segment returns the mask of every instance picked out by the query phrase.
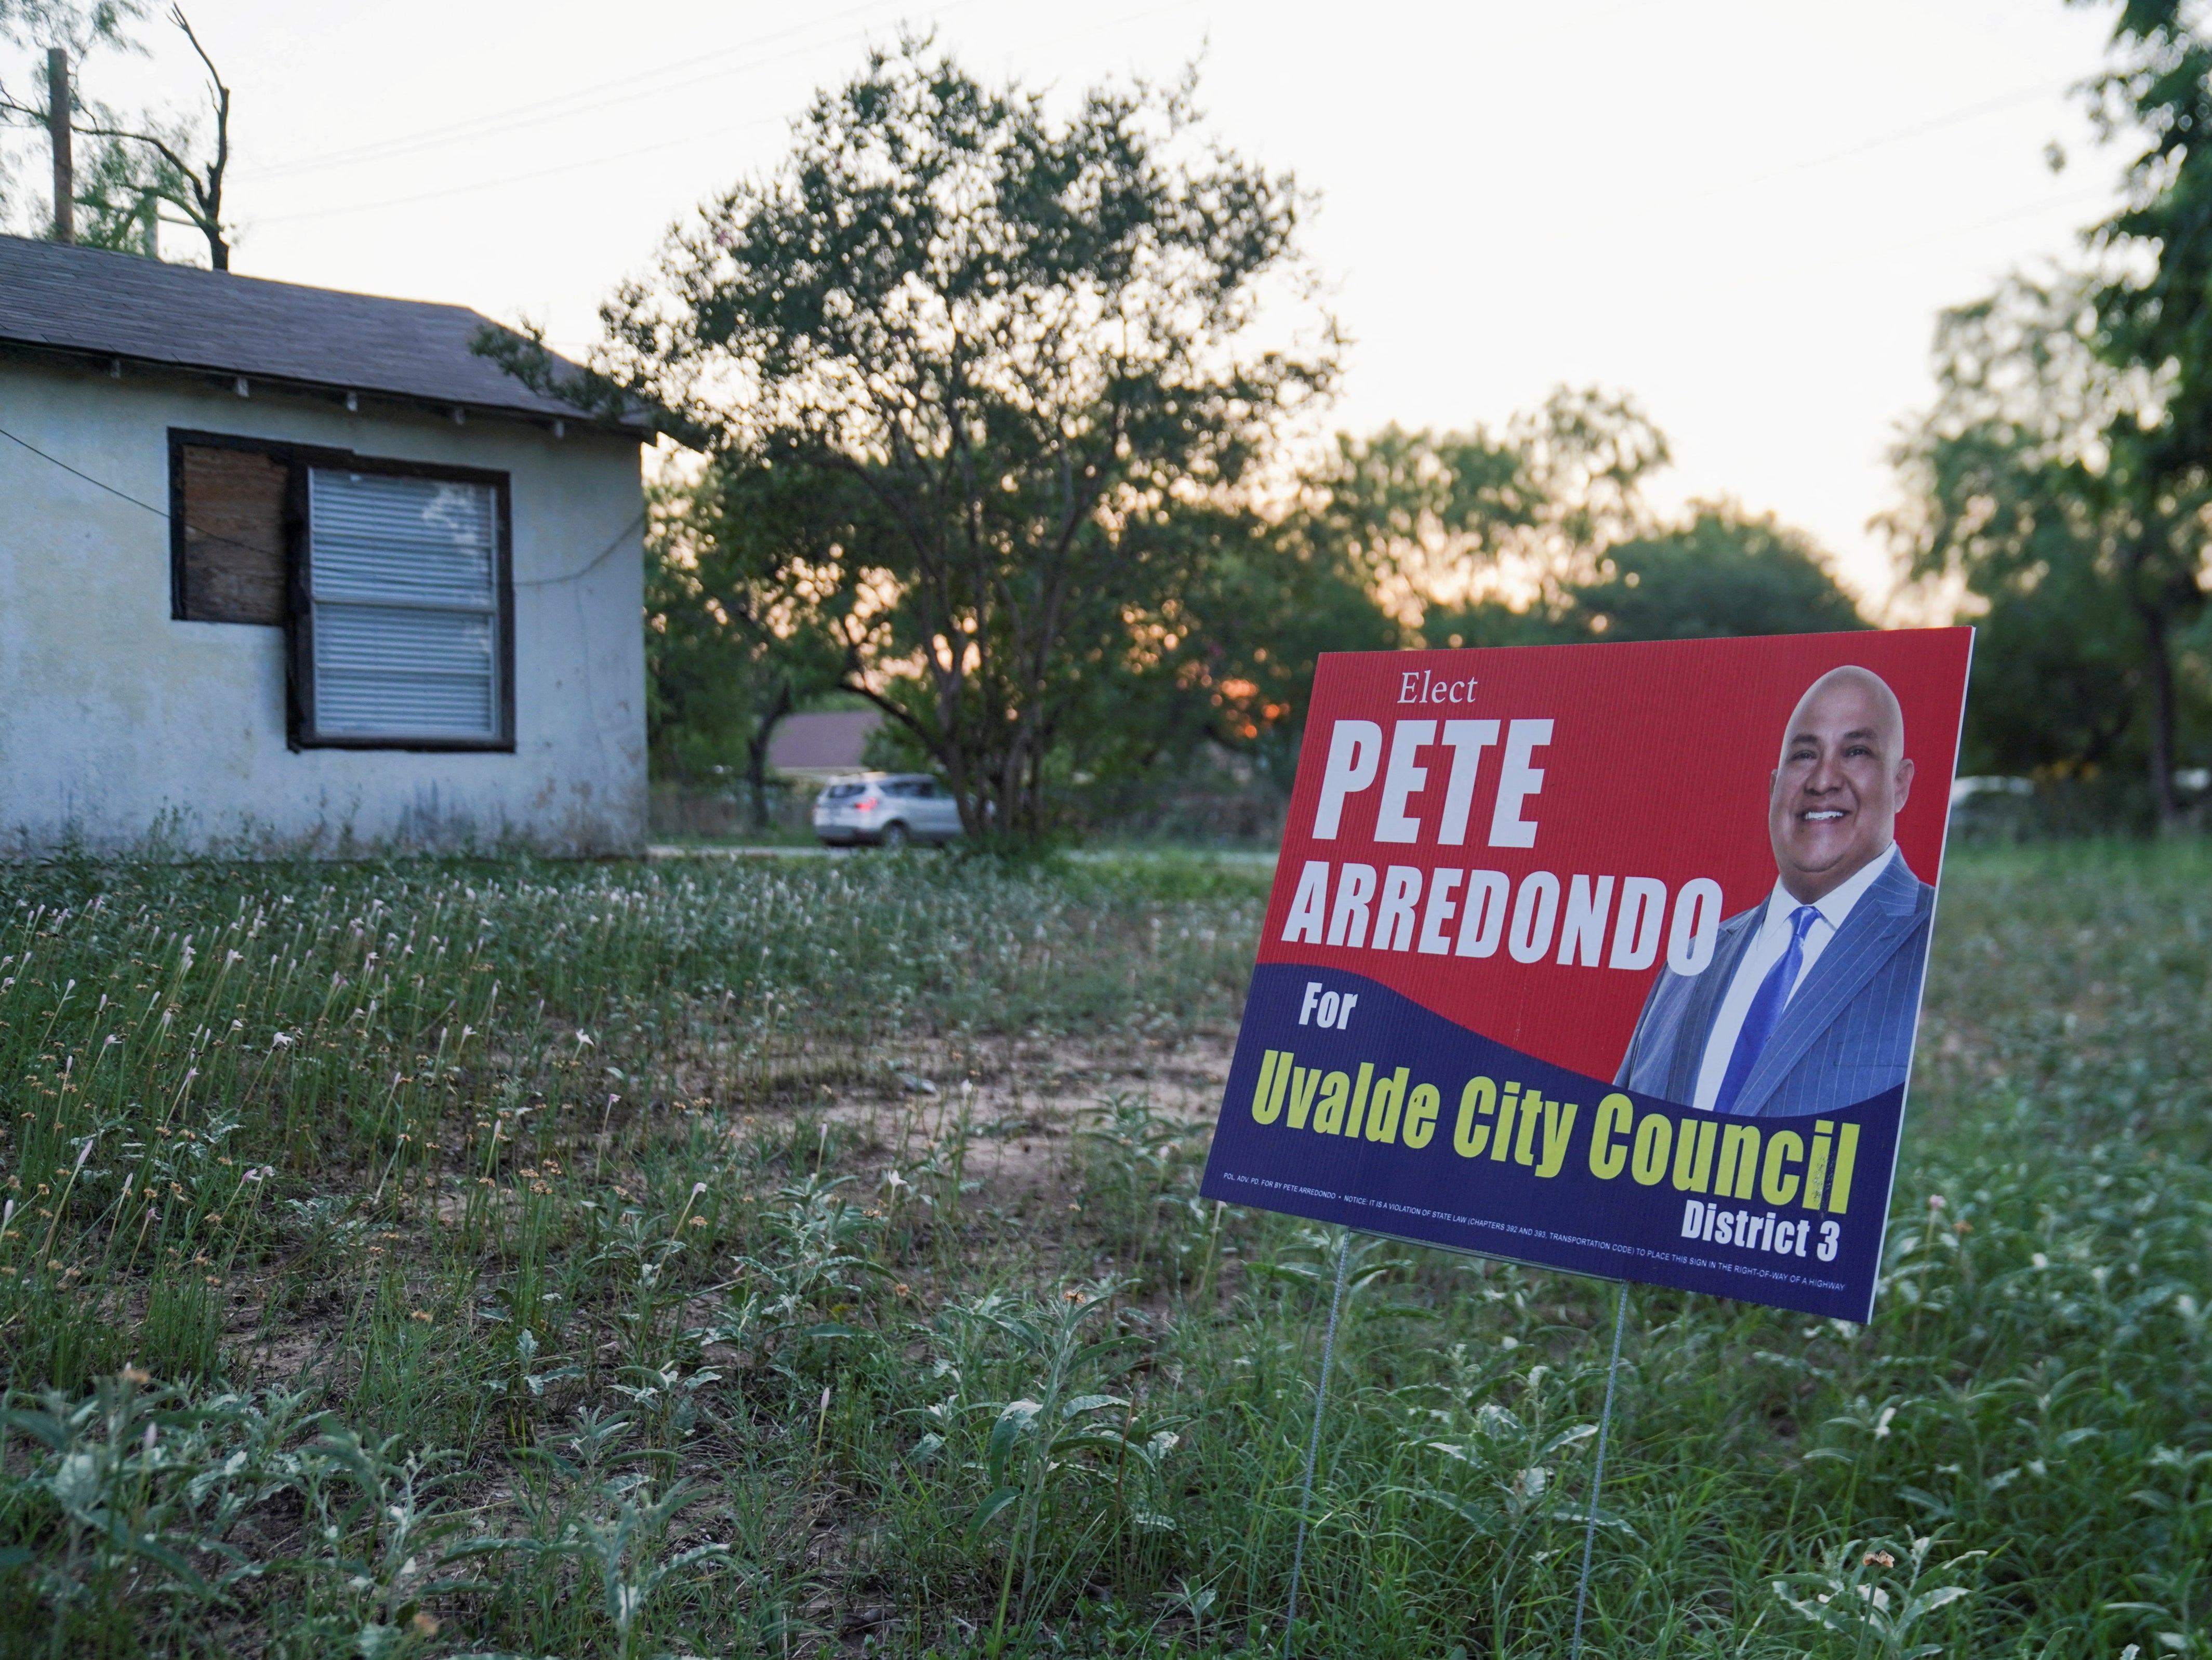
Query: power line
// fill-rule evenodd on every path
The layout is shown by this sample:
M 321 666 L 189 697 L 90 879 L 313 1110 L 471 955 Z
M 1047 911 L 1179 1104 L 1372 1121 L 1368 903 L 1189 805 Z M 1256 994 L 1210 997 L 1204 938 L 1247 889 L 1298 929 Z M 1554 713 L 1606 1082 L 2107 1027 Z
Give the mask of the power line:
M 462 140 L 478 138 L 562 119 L 585 108 L 604 107 L 605 95 L 617 89 L 650 82 L 760 48 L 817 26 L 812 20 L 766 38 L 589 86 L 441 126 L 303 159 L 264 170 L 261 176 L 271 179 L 383 160 Z M 824 21 L 833 24 L 875 8 L 882 0 L 867 0 Z M 613 102 L 624 102 L 671 89 L 648 85 Z M 679 87 L 713 78 L 719 70 L 678 82 Z
M 632 160 L 712 138 L 721 137 L 776 123 L 784 118 L 772 114 L 701 135 L 686 135 L 622 152 L 596 155 L 551 167 L 373 202 L 355 203 L 287 214 L 256 216 L 251 222 L 253 228 L 372 212 L 538 180 Z
M 167 523 L 178 522 L 170 513 L 107 483 L 46 452 L 4 428 L 0 428 L 0 436 L 64 472 Z M 641 510 L 599 553 L 579 569 L 551 577 L 511 581 L 510 586 L 520 588 L 556 586 L 580 580 L 608 558 L 645 524 L 649 510 Z M 253 551 L 261 550 L 238 539 L 201 529 L 182 520 L 185 530 L 207 539 Z
M 352 203 L 289 213 L 256 216 L 251 222 L 256 228 L 376 211 L 535 181 L 623 162 L 775 125 L 787 118 L 772 113 L 698 134 L 687 134 L 619 152 L 595 155 L 542 168 L 365 203 Z M 1181 0 L 1171 0 L 1171 3 L 1152 6 L 1054 39 L 1044 44 L 1057 44 L 1181 9 Z M 941 8 L 939 15 L 977 0 L 956 0 L 956 3 Z
M 0 428 L 0 438 L 5 438 L 41 459 L 94 487 L 141 508 L 167 521 L 172 517 L 168 513 L 99 479 L 48 453 L 3 428 Z
M 1848 145 L 1843 149 L 1714 185 L 1683 200 L 1693 202 L 1822 167 L 1913 138 L 1919 137 L 2060 91 L 2073 83 L 2071 79 L 2041 82 Z
M 574 571 L 548 578 L 511 580 L 510 587 L 532 588 L 561 585 L 578 581 L 588 575 L 626 543 L 630 537 L 644 526 L 650 509 L 641 509 L 636 516 L 586 564 Z
M 690 75 L 666 86 L 647 84 L 738 56 L 757 52 L 761 47 L 818 28 L 830 27 L 884 6 L 884 0 L 865 0 L 827 18 L 812 19 L 762 39 L 504 110 L 404 136 L 303 159 L 259 171 L 254 177 L 271 179 L 396 158 L 455 142 L 492 137 L 645 97 L 658 96 L 719 78 L 725 72 L 720 69 Z M 789 52 L 753 60 L 755 68 L 782 62 L 813 48 L 811 43 Z M 609 101 L 605 94 L 630 86 L 641 88 Z M 976 0 L 955 0 L 944 9 L 957 9 Z
M 2109 187 L 2096 186 L 2039 203 L 2034 203 L 1965 223 L 1948 226 L 1942 230 L 1896 240 L 1818 262 L 1759 273 L 1746 273 L 1745 282 L 1773 283 L 1848 269 L 2030 218 L 2074 208 L 2100 198 L 2110 199 Z

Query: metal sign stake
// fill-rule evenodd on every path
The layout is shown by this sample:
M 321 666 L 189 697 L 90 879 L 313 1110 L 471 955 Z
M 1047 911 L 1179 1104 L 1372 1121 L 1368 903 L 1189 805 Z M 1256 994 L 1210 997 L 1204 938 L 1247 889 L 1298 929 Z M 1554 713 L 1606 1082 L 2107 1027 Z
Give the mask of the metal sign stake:
M 1283 1657 L 1287 1660 L 1292 1656 L 1303 1562 L 1327 1394 L 1346 1278 L 1351 1230 L 1340 1232 L 1333 1292 L 1310 1434 L 1301 1487 L 1301 1498 L 1287 1606 Z M 1580 1660 L 1610 1422 L 1615 1398 L 1627 1308 L 1628 1284 L 1623 1280 L 1619 1286 L 1613 1334 L 1591 1487 L 1570 1660 Z
M 1305 1465 L 1286 1616 L 1284 1660 L 1290 1660 L 1295 1628 L 1302 1564 L 1327 1390 L 1346 1280 L 1351 1230 L 1340 1232 L 1334 1290 L 1325 1339 L 1321 1375 L 1316 1394 L 1312 1429 Z
M 1627 1281 L 1620 1285 L 1615 1324 L 1591 1489 L 1583 1556 L 1581 1570 L 1570 1660 L 1580 1660 L 1584 1620 L 1607 1444 L 1620 1363 L 1628 1292 Z

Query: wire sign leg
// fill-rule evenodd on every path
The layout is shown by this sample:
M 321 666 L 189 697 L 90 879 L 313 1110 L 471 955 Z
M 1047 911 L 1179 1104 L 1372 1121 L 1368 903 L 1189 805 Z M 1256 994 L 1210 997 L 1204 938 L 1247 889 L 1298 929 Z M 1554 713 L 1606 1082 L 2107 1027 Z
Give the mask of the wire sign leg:
M 1613 1404 L 1626 1317 L 1628 1286 L 1624 1280 L 1620 1286 L 1613 1342 L 1594 1470 L 1570 1660 L 1580 1660 L 1585 1614 L 1610 1419 Z
M 1340 1234 L 1333 1295 L 1326 1332 L 1321 1375 L 1317 1389 L 1312 1429 L 1304 1469 L 1286 1616 L 1284 1660 L 1291 1660 L 1303 1559 L 1327 1390 L 1346 1280 L 1351 1233 L 1347 1229 Z

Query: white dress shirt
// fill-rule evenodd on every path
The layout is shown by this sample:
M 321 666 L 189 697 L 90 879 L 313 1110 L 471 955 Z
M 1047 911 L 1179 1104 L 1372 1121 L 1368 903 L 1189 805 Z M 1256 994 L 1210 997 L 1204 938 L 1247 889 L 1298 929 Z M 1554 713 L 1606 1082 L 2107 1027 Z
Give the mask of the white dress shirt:
M 1699 1110 L 1713 1110 L 1751 1002 L 1771 970 L 1784 957 L 1793 933 L 1792 916 L 1802 905 L 1778 879 L 1756 934 L 1741 957 L 1705 1045 L 1692 1104 Z M 1808 927 L 1802 947 L 1800 970 L 1784 998 L 1784 1008 L 1864 893 L 1900 854 L 1894 845 L 1814 904 L 1820 915 Z

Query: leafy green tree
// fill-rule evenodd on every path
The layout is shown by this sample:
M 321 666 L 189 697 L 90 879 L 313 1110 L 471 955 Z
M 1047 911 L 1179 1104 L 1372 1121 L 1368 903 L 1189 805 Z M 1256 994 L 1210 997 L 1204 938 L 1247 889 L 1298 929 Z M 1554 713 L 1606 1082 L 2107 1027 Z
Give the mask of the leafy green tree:
M 1599 391 L 1561 388 L 1539 409 L 1516 417 L 1499 430 L 1440 435 L 1389 427 L 1365 440 L 1340 435 L 1334 452 L 1309 474 L 1285 526 L 1295 540 L 1362 573 L 1399 617 L 1430 645 L 1497 646 L 1828 630 L 1866 626 L 1817 549 L 1802 533 L 1725 504 L 1698 504 L 1683 524 L 1663 524 L 1644 500 L 1644 483 L 1670 459 L 1666 437 L 1632 399 Z
M 1261 787 L 1286 791 L 1293 777 L 1318 658 L 1325 652 L 1394 649 L 1407 642 L 1406 631 L 1377 599 L 1363 569 L 1248 507 L 1204 504 L 1179 510 L 1157 533 L 1177 541 L 1174 580 L 1126 615 L 1123 638 L 1086 659 L 1046 757 L 1046 775 L 1060 822 L 1127 818 L 1194 785 L 1219 787 L 1225 757 L 1242 757 Z M 878 733 L 884 765 L 921 766 L 932 758 L 906 729 L 890 726 Z
M 1538 604 L 1516 608 L 1495 600 L 1431 613 L 1424 630 L 1430 644 L 1504 645 L 1705 638 L 1845 630 L 1868 627 L 1850 596 L 1838 585 L 1818 547 L 1803 533 L 1780 524 L 1771 515 L 1748 517 L 1730 504 L 1698 503 L 1685 523 L 1652 529 L 1597 551 L 1589 579 L 1560 585 Z
M 1570 590 L 1569 621 L 1606 640 L 1643 641 L 1838 631 L 1868 627 L 1851 597 L 1838 586 L 1818 546 L 1804 533 L 1778 523 L 1771 514 L 1750 518 L 1729 504 L 1698 503 L 1686 524 L 1637 537 L 1607 549 L 1597 579 Z
M 1237 500 L 1287 420 L 1329 385 L 1334 346 L 1322 319 L 1310 348 L 1265 350 L 1251 327 L 1265 297 L 1297 293 L 1295 187 L 1196 134 L 1188 90 L 1093 89 L 1061 120 L 1019 88 L 988 88 L 925 42 L 911 39 L 812 105 L 779 173 L 738 185 L 671 235 L 651 278 L 623 287 L 603 312 L 613 343 L 596 362 L 603 395 L 641 398 L 665 410 L 735 470 L 771 478 L 811 551 L 788 570 L 850 655 L 843 684 L 883 708 L 938 765 L 962 803 L 969 831 L 1035 835 L 1045 827 L 1051 757 L 1099 707 L 1096 685 L 1131 649 L 1133 630 L 1181 587 L 1204 543 L 1176 529 L 1180 514 Z M 526 345 L 486 344 L 523 373 L 533 373 Z
M 0 45 L 31 53 L 27 81 L 42 89 L 46 81 L 48 49 L 60 48 L 78 62 L 97 46 L 134 50 L 126 26 L 144 15 L 140 0 L 95 0 L 88 5 L 79 0 L 0 0 Z M 46 103 L 35 94 L 27 94 L 28 101 L 9 92 L 3 74 L 0 74 L 0 128 L 46 128 Z M 10 189 L 15 171 L 29 146 L 0 148 L 0 213 L 11 208 Z
M 1141 786 L 1150 776 L 1189 766 L 1201 753 L 1243 755 L 1266 779 L 1286 789 L 1294 769 L 1318 658 L 1324 652 L 1390 649 L 1405 642 L 1405 631 L 1377 599 L 1364 570 L 1325 542 L 1316 544 L 1248 508 L 1197 508 L 1178 513 L 1169 531 L 1183 542 L 1181 578 L 1151 611 L 1137 618 L 1124 653 L 1091 681 L 1093 702 L 1069 727 L 1067 764 L 1106 785 Z
M 82 245 L 158 258 L 161 195 L 151 186 L 140 158 L 127 147 L 112 141 L 99 141 L 75 170 L 73 200 L 76 209 L 75 240 Z
M 2173 584 L 2203 560 L 2206 500 L 2155 472 L 2172 377 L 2111 362 L 2096 283 L 2076 277 L 2042 283 L 2016 276 L 1986 300 L 1943 313 L 1936 334 L 1937 402 L 1893 453 L 1906 487 L 1907 503 L 1886 521 L 1911 578 L 1962 589 L 1984 610 L 1966 718 L 1966 764 L 1976 770 L 2084 772 L 2124 763 L 2147 767 L 2162 818 L 2172 818 L 2172 757 L 2191 714 L 2180 648 L 2186 622 L 2203 608 Z
M 2179 639 L 2205 611 L 2208 543 L 2212 536 L 2212 154 L 2203 140 L 2212 129 L 2212 42 L 2198 27 L 2199 9 L 2179 0 L 2120 0 L 2105 72 L 2087 86 L 2092 109 L 2108 140 L 2127 143 L 2125 205 L 2089 233 L 2090 244 L 2112 256 L 2109 277 L 2095 289 L 2094 344 L 2105 366 L 2133 383 L 2128 408 L 2100 434 L 2106 459 L 2096 474 L 2112 533 L 2104 567 L 2140 632 L 2139 673 L 2148 698 L 2149 780 L 2162 824 L 2176 823 L 2175 757 L 2183 715 L 2176 659 Z
M 1423 618 L 1422 642 L 1432 648 L 1498 648 L 1587 642 L 1589 637 L 1585 629 L 1577 627 L 1562 605 L 1540 603 L 1516 605 L 1500 599 L 1486 598 L 1456 606 L 1431 608 Z
M 84 197 L 95 236 L 104 236 L 111 246 L 128 246 L 126 228 L 143 227 L 146 252 L 157 252 L 151 232 L 161 206 L 173 207 L 205 240 L 210 268 L 228 271 L 231 261 L 230 229 L 223 219 L 233 94 L 179 5 L 172 7 L 167 20 L 183 34 L 206 73 L 204 93 L 211 136 L 204 137 L 198 120 L 144 113 L 132 119 L 95 106 L 75 129 L 100 141 L 94 192 Z
M 81 0 L 0 0 L 0 40 L 38 48 L 61 47 L 80 57 L 95 45 L 126 43 L 125 26 L 145 15 L 143 0 L 94 0 L 88 4 Z
M 1975 618 L 1978 632 L 1960 765 L 1965 773 L 2092 776 L 2120 769 L 2142 775 L 2148 749 L 2138 623 L 2091 562 L 2069 561 L 2057 563 L 2033 583 L 2001 583 L 1989 597 L 1989 609 Z
M 1496 435 L 1479 425 L 1467 433 L 1407 432 L 1393 425 L 1365 440 L 1340 434 L 1334 453 L 1307 473 L 1290 523 L 1297 537 L 1328 545 L 1362 569 L 1397 613 L 1417 626 L 1425 608 L 1503 593 L 1525 605 L 1555 599 L 1565 587 L 1594 575 L 1601 550 L 1654 524 L 1641 491 L 1644 479 L 1668 463 L 1667 440 L 1632 399 L 1601 391 L 1560 387 L 1540 409 L 1517 416 Z
M 1297 534 L 1297 528 L 1243 516 L 1226 524 L 1211 556 L 1199 562 L 1181 605 L 1187 623 L 1177 649 L 1167 660 L 1178 682 L 1204 696 L 1208 736 L 1224 747 L 1252 753 L 1273 776 L 1287 783 L 1297 754 L 1319 657 L 1325 653 L 1395 649 L 1408 642 L 1406 629 L 1387 611 L 1360 566 Z
M 179 31 L 204 69 L 212 137 L 204 139 L 198 120 L 150 112 L 128 116 L 71 93 L 71 132 L 94 141 L 74 182 L 73 202 L 86 216 L 77 240 L 90 245 L 158 257 L 157 225 L 162 206 L 173 207 L 206 240 L 210 267 L 228 271 L 231 250 L 224 213 L 232 94 L 180 6 L 172 6 L 167 20 Z M 143 6 L 123 0 L 102 0 L 90 6 L 55 0 L 0 0 L 0 38 L 70 46 L 78 54 L 97 41 L 139 50 L 123 26 L 143 15 Z M 48 105 L 16 97 L 0 86 L 0 120 L 44 127 L 48 119 Z
M 777 549 L 755 510 L 758 499 L 713 468 L 697 481 L 662 486 L 653 493 L 647 548 L 645 617 L 650 766 L 657 778 L 696 779 L 727 768 L 742 774 L 756 830 L 768 823 L 767 754 L 775 730 L 783 719 L 840 683 L 846 656 L 809 606 L 792 604 Z
M 1510 443 L 1478 427 L 1469 433 L 1407 432 L 1394 423 L 1365 438 L 1338 433 L 1333 450 L 1304 473 L 1295 506 L 1283 524 L 1288 539 L 1318 551 L 1325 561 L 1361 572 L 1401 610 L 1418 610 L 1423 596 L 1464 581 L 1473 570 L 1501 556 L 1509 538 L 1534 524 L 1540 492 Z

